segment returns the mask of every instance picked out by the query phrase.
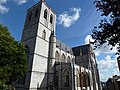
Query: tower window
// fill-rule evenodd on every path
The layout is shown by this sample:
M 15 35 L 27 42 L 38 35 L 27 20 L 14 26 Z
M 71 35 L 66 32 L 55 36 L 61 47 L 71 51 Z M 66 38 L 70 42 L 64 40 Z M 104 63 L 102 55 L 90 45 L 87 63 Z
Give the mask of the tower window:
M 45 41 L 46 35 L 45 29 L 42 34 L 42 37 Z
M 35 12 L 35 17 L 39 16 L 38 15 L 38 7 Z
M 53 19 L 53 15 L 51 13 L 50 18 L 50 22 L 52 25 Z
M 32 17 L 32 11 L 29 16 L 29 19 L 28 20 L 30 21 Z
M 47 9 L 45 9 L 44 12 L 44 18 L 47 19 Z

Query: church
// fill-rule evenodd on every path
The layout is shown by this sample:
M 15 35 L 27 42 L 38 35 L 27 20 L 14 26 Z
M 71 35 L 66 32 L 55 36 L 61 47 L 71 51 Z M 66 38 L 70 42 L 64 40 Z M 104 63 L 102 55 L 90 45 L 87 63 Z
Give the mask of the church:
M 26 49 L 28 70 L 24 77 L 20 80 L 16 80 L 16 90 L 101 90 L 100 83 L 98 68 L 94 52 L 90 44 L 74 47 L 70 47 L 64 43 L 57 39 L 55 32 L 56 32 L 56 14 L 52 9 L 44 0 L 40 0 L 39 2 L 27 10 L 27 14 L 23 30 L 22 38 L 21 40 L 24 44 Z

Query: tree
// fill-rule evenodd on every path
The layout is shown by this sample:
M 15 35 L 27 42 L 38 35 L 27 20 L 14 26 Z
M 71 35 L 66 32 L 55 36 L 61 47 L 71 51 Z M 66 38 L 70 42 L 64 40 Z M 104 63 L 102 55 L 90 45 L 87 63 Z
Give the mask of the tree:
M 15 41 L 14 39 L 8 31 L 7 27 L 4 26 L 0 24 L 0 85 L 2 84 L 7 85 L 11 85 L 13 81 L 17 80 L 18 79 L 23 77 L 27 69 L 26 60 L 26 56 L 25 49 L 22 43 Z
M 111 50 L 114 46 L 115 48 L 116 46 L 118 51 L 115 53 L 119 55 L 118 58 L 120 58 L 120 4 L 120 0 L 95 0 L 94 3 L 96 5 L 97 11 L 101 11 L 102 12 L 101 16 L 104 16 L 104 19 L 100 21 L 99 26 L 95 26 L 93 30 L 93 34 L 92 35 L 93 39 L 95 39 L 95 47 L 100 47 L 105 43 L 109 43 L 107 44 L 112 46 Z

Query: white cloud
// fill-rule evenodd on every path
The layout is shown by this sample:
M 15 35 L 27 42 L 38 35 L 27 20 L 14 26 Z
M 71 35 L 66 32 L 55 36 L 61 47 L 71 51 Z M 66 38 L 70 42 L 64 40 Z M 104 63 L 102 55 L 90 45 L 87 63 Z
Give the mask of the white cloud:
M 3 13 L 8 13 L 9 9 L 9 8 L 4 5 L 9 1 L 13 1 L 17 3 L 19 5 L 21 5 L 27 2 L 27 0 L 0 0 L 0 13 L 5 14 Z
M 18 5 L 21 5 L 27 2 L 27 0 L 15 0 L 13 1 L 17 2 Z
M 100 48 L 97 48 L 93 51 L 95 51 L 95 55 L 98 56 L 102 53 L 103 54 L 115 54 L 117 51 L 116 47 L 115 47 L 111 50 L 110 51 L 111 47 L 112 46 L 108 46 L 108 43 L 103 44 Z M 85 39 L 85 44 L 89 44 L 89 43 L 94 41 L 94 39 L 90 36 L 92 35 L 87 35 Z M 94 47 L 94 46 L 93 45 L 93 47 Z
M 5 3 L 8 1 L 6 0 L 0 0 L 0 4 Z
M 99 71 L 100 71 L 101 80 L 104 81 L 108 80 L 108 78 L 112 77 L 112 76 L 120 74 L 119 73 L 118 66 L 116 58 L 112 59 L 108 54 L 105 58 L 99 61 L 98 62 Z
M 9 10 L 10 9 L 0 4 L 0 13 L 2 13 L 3 14 L 8 12 Z
M 70 11 L 69 12 L 65 12 L 59 15 L 58 20 L 58 24 L 60 24 L 64 26 L 65 27 L 69 27 L 73 24 L 79 19 L 80 15 L 80 13 L 81 9 L 79 8 L 70 8 Z M 75 13 L 73 15 L 67 14 L 69 13 Z
M 97 56 L 101 54 L 101 53 L 108 54 L 115 54 L 117 52 L 117 48 L 115 47 L 111 50 L 110 50 L 112 46 L 108 46 L 108 43 L 106 43 L 102 45 L 102 47 L 95 49 L 95 52 Z
M 91 35 L 87 35 L 85 39 L 85 44 L 89 44 L 90 42 L 94 42 L 94 38 L 93 40 Z
M 7 13 L 9 10 L 10 9 L 6 7 L 2 4 L 4 4 L 8 1 L 6 0 L 0 0 L 0 13 L 4 14 L 2 13 Z

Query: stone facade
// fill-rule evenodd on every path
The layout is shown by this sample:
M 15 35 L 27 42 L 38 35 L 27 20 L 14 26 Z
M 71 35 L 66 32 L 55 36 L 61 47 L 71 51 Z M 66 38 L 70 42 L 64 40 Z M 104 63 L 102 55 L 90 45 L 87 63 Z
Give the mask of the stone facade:
M 101 90 L 100 85 L 98 69 L 94 53 L 90 45 L 85 45 L 72 48 L 71 48 L 62 42 L 57 39 L 55 35 L 56 25 L 56 15 L 54 11 L 48 6 L 44 0 L 42 0 L 30 8 L 28 9 L 22 37 L 22 42 L 25 44 L 27 56 L 27 63 L 29 68 L 27 73 L 26 74 L 23 78 L 23 79 L 17 81 L 16 85 L 16 89 L 19 90 Z

